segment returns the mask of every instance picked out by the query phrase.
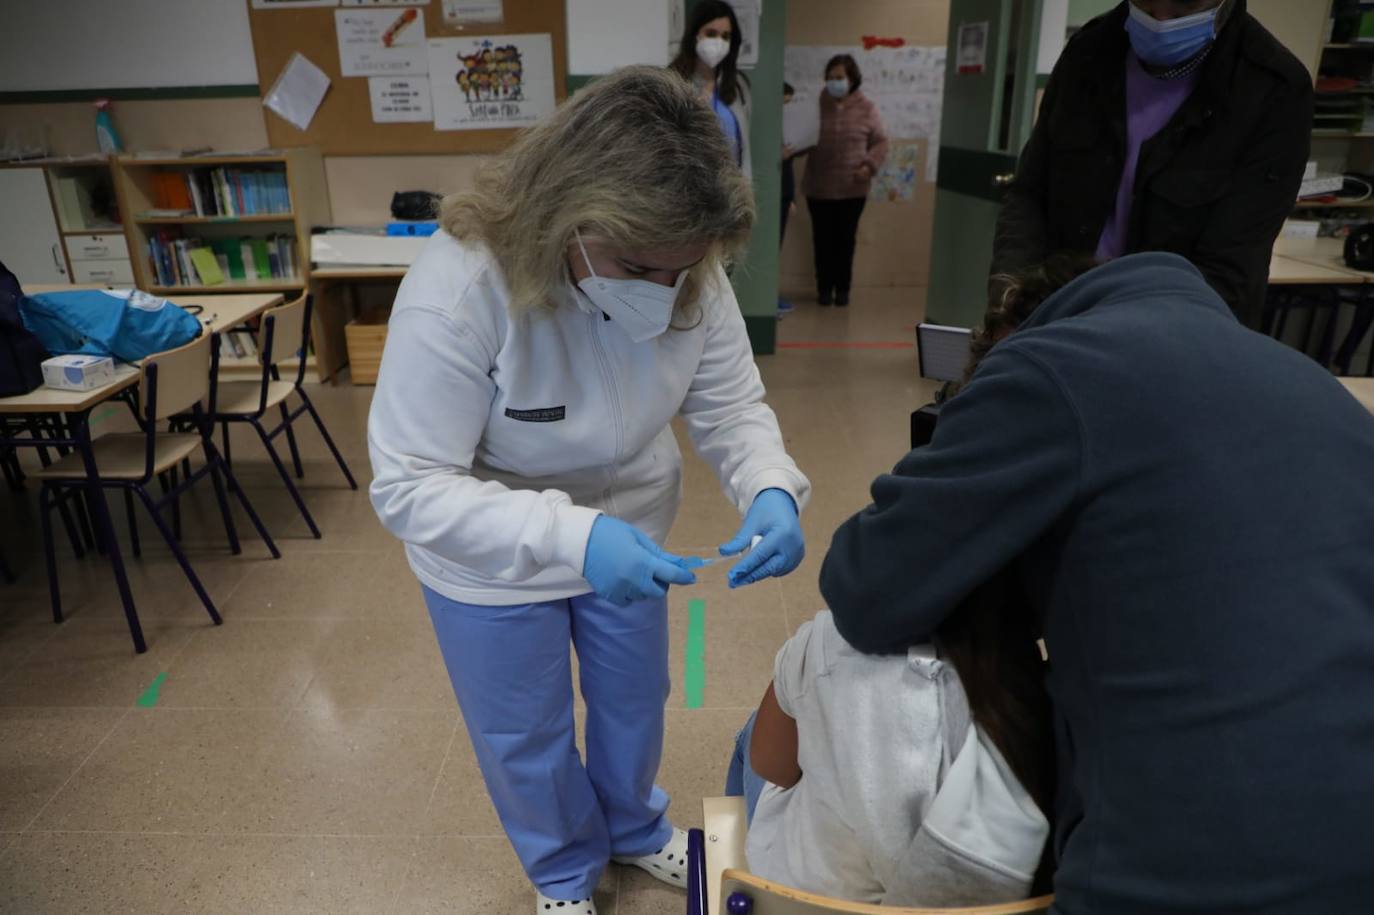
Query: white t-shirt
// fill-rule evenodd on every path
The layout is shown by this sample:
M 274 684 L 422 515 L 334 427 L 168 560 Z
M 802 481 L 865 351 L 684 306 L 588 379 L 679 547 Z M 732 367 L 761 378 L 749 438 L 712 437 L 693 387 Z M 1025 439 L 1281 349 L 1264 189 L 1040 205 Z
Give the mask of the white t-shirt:
M 776 655 L 774 688 L 781 710 L 798 722 L 800 781 L 790 790 L 768 785 L 760 797 L 746 843 L 750 871 L 766 879 L 814 893 L 870 904 L 920 904 L 924 899 L 892 898 L 896 887 L 903 896 L 921 896 L 921 886 L 911 887 L 914 871 L 953 877 L 954 892 L 973 904 L 1026 896 L 1048 832 L 1048 823 L 989 742 L 970 723 L 966 697 L 953 666 L 937 658 L 933 645 L 914 646 L 905 655 L 869 656 L 857 652 L 840 635 L 826 610 L 798 630 Z M 946 828 L 930 817 L 938 798 L 939 817 Z M 949 904 L 949 898 L 932 898 L 927 904 Z M 947 781 L 952 791 L 940 796 Z

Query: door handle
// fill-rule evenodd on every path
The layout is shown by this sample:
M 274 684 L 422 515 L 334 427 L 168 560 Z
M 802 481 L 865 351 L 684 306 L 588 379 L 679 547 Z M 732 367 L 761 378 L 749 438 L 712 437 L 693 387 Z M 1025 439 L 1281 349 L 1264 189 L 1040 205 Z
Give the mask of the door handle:
M 994 187 L 1001 189 L 1007 188 L 1013 184 L 1016 177 L 1015 173 L 1007 173 L 998 175 L 993 178 L 993 183 Z
M 67 272 L 60 250 L 59 243 L 53 243 L 50 248 L 53 257 L 56 270 L 61 275 L 66 276 Z

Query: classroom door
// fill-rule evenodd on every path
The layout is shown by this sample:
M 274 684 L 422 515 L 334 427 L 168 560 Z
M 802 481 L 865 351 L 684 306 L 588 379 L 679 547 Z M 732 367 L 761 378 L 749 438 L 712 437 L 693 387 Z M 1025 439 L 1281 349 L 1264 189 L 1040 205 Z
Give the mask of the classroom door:
M 1059 48 L 1062 44 L 1064 0 L 952 0 L 951 7 L 932 251 L 932 270 L 926 321 L 960 327 L 974 327 L 985 311 L 987 282 L 997 215 L 1003 190 L 1014 174 L 1018 155 L 1029 136 L 1035 113 L 1041 25 L 1060 30 Z
M 70 282 L 43 168 L 38 167 L 0 168 L 0 200 L 5 204 L 0 210 L 0 259 L 18 278 L 21 284 L 60 284 Z

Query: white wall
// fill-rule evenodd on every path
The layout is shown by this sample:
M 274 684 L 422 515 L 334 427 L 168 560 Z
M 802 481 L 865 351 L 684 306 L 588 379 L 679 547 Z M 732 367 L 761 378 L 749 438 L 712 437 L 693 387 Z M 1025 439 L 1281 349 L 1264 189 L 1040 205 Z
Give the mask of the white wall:
M 0 91 L 206 86 L 256 84 L 258 78 L 245 0 L 10 0 L 0 3 Z
M 595 75 L 608 73 L 618 67 L 634 64 L 667 65 L 672 0 L 566 0 L 569 54 L 569 73 L 576 75 Z

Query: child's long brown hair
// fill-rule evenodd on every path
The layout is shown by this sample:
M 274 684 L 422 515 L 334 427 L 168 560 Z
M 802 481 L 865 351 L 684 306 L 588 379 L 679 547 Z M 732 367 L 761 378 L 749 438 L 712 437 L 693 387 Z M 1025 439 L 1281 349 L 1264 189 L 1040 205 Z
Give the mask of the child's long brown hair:
M 999 750 L 1012 771 L 1048 819 L 1053 821 L 1056 769 L 1050 700 L 1044 684 L 1046 669 L 1037 641 L 1037 628 L 1014 571 L 1008 567 L 973 592 L 942 624 L 934 639 L 942 654 L 955 666 L 967 698 L 971 717 Z M 1048 891 L 1053 872 L 1051 842 L 1047 844 L 1033 887 L 1036 893 Z

